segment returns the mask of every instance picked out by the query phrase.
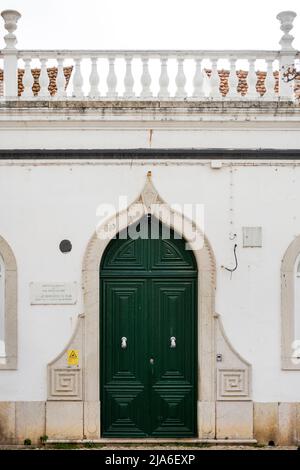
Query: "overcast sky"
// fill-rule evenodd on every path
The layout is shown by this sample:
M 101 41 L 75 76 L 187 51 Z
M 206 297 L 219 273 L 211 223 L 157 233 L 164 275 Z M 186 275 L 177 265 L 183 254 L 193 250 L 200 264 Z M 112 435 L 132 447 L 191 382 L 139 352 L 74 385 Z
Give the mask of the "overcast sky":
M 279 11 L 292 9 L 298 13 L 292 33 L 295 37 L 294 46 L 300 50 L 300 0 L 151 0 L 0 0 L 0 9 L 17 9 L 22 15 L 18 25 L 18 48 L 23 49 L 29 48 L 38 49 L 162 49 L 277 49 L 281 33 L 276 15 Z M 3 47 L 3 36 L 4 30 L 2 22 L 0 47 Z

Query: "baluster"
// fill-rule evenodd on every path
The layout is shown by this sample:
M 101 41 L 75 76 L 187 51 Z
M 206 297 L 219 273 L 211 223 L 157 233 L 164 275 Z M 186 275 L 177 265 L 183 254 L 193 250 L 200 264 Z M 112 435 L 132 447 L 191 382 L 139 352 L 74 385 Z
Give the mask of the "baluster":
M 204 81 L 202 68 L 201 63 L 202 65 L 202 59 L 198 56 L 195 60 L 195 65 L 196 65 L 195 69 L 195 73 L 193 81 L 194 90 L 193 93 L 193 97 L 196 98 L 204 98 L 205 94 L 204 93 Z
M 73 97 L 74 97 L 78 98 L 83 96 L 82 85 L 83 87 L 83 78 L 81 72 L 81 58 L 74 58 L 75 66 L 75 68 L 73 80 Z
M 177 65 L 178 63 L 177 74 L 175 80 L 175 82 L 177 86 L 177 88 L 175 96 L 178 98 L 183 98 L 187 96 L 187 94 L 185 90 L 186 78 L 184 72 L 183 64 L 184 62 L 184 58 L 179 57 L 178 59 L 177 57 Z
M 146 98 L 144 99 L 150 98 L 152 97 L 152 93 L 150 88 L 151 82 L 151 76 L 149 72 L 148 63 L 148 58 L 142 58 L 143 70 L 141 78 L 142 89 L 141 94 L 141 98 Z
M 264 95 L 263 96 L 264 99 L 270 100 L 274 100 L 275 98 L 275 79 L 273 71 L 273 59 L 266 59 L 267 67 L 267 71 L 265 81 L 265 85 L 266 91 Z
M 65 97 L 66 95 L 65 84 L 66 80 L 65 79 L 64 70 L 63 66 L 64 60 L 63 58 L 58 58 L 57 61 L 57 73 L 56 84 L 57 90 L 56 97 L 58 98 Z
M 159 79 L 159 86 L 160 86 L 159 90 L 158 97 L 162 98 L 166 98 L 169 97 L 169 90 L 168 92 L 169 80 L 167 66 L 168 57 L 161 57 L 160 61 L 161 63 L 161 71 Z
M 205 97 L 210 97 L 211 95 L 211 82 L 210 77 L 207 72 L 205 68 L 203 68 L 203 89 Z
M 210 97 L 214 99 L 214 98 L 218 98 L 219 99 L 222 97 L 220 91 L 219 86 L 220 88 L 220 80 L 217 67 L 218 63 L 218 59 L 211 59 L 212 68 L 210 80 L 211 89 L 210 92 Z
M 292 45 L 294 37 L 291 33 L 293 26 L 293 22 L 296 16 L 296 12 L 289 11 L 283 11 L 278 14 L 276 18 L 280 21 L 280 30 L 284 33 L 279 42 L 281 49 L 279 57 L 279 98 L 282 100 L 292 101 L 295 99 L 294 80 L 288 80 L 290 73 L 295 69 L 295 60 L 297 52 Z
M 40 90 L 38 96 L 41 97 L 49 97 L 49 92 L 48 88 L 49 84 L 49 78 L 47 70 L 47 59 L 45 58 L 40 58 L 41 68 L 41 70 L 39 78 Z
M 255 69 L 255 65 L 256 59 L 254 58 L 250 58 L 249 61 L 249 69 L 247 79 L 248 86 L 248 90 L 246 95 L 246 99 L 256 99 L 260 96 L 256 89 L 257 79 L 257 77 Z
M 33 93 L 32 88 L 34 81 L 31 70 L 31 58 L 25 57 L 27 58 L 23 58 L 25 65 L 25 71 L 23 77 L 23 82 L 24 90 L 21 97 L 26 98 L 33 97 Z
M 4 85 L 4 93 L 3 93 L 6 98 L 18 98 L 18 52 L 16 48 L 17 38 L 14 33 L 17 28 L 17 23 L 21 16 L 17 11 L 11 10 L 5 10 L 0 13 L 4 21 L 4 26 L 7 32 L 4 37 L 5 45 L 1 52 L 3 59 L 3 71 L 4 73 L 2 85 Z
M 227 94 L 226 97 L 227 98 L 233 99 L 239 97 L 238 88 L 239 80 L 236 71 L 236 58 L 231 58 L 229 59 L 230 63 L 230 71 L 228 79 L 228 83 L 229 89 Z
M 98 58 L 96 57 L 92 57 L 91 60 L 91 70 L 89 80 L 90 85 L 89 96 L 91 98 L 98 98 L 99 96 L 99 80 L 100 82 L 97 65 Z
M 126 64 L 126 68 L 124 80 L 124 95 L 122 95 L 126 98 L 132 98 L 136 95 L 133 89 L 134 83 L 134 78 L 132 72 L 132 57 L 126 57 L 125 60 Z
M 107 86 L 108 88 L 106 96 L 110 98 L 114 98 L 118 96 L 118 94 L 116 90 L 117 82 L 117 77 L 115 71 L 114 64 L 115 66 L 115 59 L 114 57 L 110 57 L 108 58 L 109 64 L 109 69 L 107 79 Z

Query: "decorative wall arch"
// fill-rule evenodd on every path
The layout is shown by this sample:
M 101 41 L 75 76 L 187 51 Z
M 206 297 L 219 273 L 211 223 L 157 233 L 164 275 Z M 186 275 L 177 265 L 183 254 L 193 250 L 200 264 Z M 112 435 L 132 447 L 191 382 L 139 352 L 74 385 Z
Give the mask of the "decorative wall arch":
M 5 369 L 17 369 L 17 266 L 15 257 L 11 248 L 5 239 L 0 236 L 0 254 L 3 260 L 5 268 L 5 286 L 4 299 L 5 297 L 4 306 L 4 324 L 5 332 L 4 330 L 5 346 L 5 360 L 0 365 L 0 370 Z
M 146 183 L 140 195 L 127 209 L 106 221 L 92 237 L 89 243 L 85 254 L 83 270 L 83 279 L 85 314 L 85 361 L 84 384 L 84 396 L 86 401 L 94 401 L 99 400 L 99 338 L 97 333 L 99 329 L 99 269 L 101 258 L 108 243 L 120 231 L 140 219 L 143 214 L 150 213 L 177 232 L 182 234 L 193 250 L 197 262 L 198 270 L 198 354 L 199 361 L 198 366 L 198 401 L 214 402 L 215 398 L 215 357 L 214 308 L 215 286 L 215 261 L 213 252 L 208 241 L 196 224 L 181 214 L 172 210 L 162 199 L 151 182 L 151 174 L 148 174 Z M 199 250 L 196 245 L 203 238 L 203 247 Z
M 76 331 L 63 352 L 48 365 L 48 401 L 83 401 L 83 428 L 85 437 L 100 438 L 100 404 L 99 400 L 100 382 L 99 366 L 100 362 L 99 311 L 100 305 L 99 270 L 102 256 L 109 242 L 122 230 L 141 219 L 145 214 L 150 213 L 167 226 L 183 236 L 194 253 L 198 270 L 198 417 L 198 436 L 205 439 L 218 437 L 216 413 L 217 407 L 222 416 L 234 405 L 240 410 L 241 424 L 243 428 L 245 419 L 249 420 L 249 430 L 252 430 L 252 404 L 243 402 L 251 402 L 251 366 L 234 350 L 224 332 L 220 317 L 215 311 L 216 265 L 213 252 L 208 240 L 196 224 L 181 213 L 174 211 L 159 195 L 151 181 L 151 174 L 149 171 L 146 183 L 139 197 L 125 210 L 111 217 L 101 224 L 89 241 L 84 257 L 82 274 L 83 278 L 84 313 L 80 315 Z M 81 359 L 78 366 L 71 367 L 66 365 L 67 349 L 80 349 Z M 230 402 L 224 411 L 221 403 L 216 407 L 217 402 Z M 217 362 L 217 356 L 221 357 L 221 362 Z M 248 418 L 243 414 L 246 409 Z
M 300 252 L 300 234 L 291 242 L 283 257 L 281 265 L 281 359 L 282 369 L 287 370 L 300 370 L 300 360 L 296 358 L 300 357 L 300 348 L 295 341 L 295 298 L 294 294 L 295 280 L 295 264 Z

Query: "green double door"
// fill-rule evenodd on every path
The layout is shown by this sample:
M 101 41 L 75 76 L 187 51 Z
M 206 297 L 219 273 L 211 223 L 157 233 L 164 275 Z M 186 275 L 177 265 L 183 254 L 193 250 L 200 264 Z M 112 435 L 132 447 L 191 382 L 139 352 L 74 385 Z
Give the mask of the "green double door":
M 157 239 L 145 238 L 130 239 L 126 237 L 127 233 L 123 232 L 109 244 L 102 261 L 100 275 L 101 319 L 100 323 L 101 339 L 100 365 L 101 369 L 101 411 L 102 433 L 103 437 L 190 437 L 196 435 L 197 363 L 196 333 L 197 329 L 197 272 L 195 260 L 191 251 L 185 249 L 185 241 L 176 237 L 172 231 L 168 239 L 163 238 L 163 226 L 159 223 L 159 235 Z

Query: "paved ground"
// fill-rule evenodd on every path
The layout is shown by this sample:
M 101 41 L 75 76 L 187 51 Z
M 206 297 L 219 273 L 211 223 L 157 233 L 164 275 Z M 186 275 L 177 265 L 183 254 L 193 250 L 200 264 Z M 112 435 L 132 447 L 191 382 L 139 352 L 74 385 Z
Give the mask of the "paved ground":
M 117 447 L 104 447 L 100 450 L 127 450 L 131 449 L 138 450 L 186 450 L 190 451 L 191 450 L 297 450 L 296 446 L 285 447 L 281 446 L 280 447 L 270 446 L 261 447 L 247 446 L 234 446 L 214 445 L 212 446 L 159 446 L 143 447 L 145 446 L 137 447 L 121 447 L 115 448 Z
M 271 450 L 297 450 L 297 446 L 260 446 L 256 445 L 250 446 L 234 445 L 236 446 L 226 445 L 209 445 L 187 446 L 157 445 L 159 446 L 151 445 L 147 446 L 143 445 L 131 445 L 123 446 L 119 445 L 115 446 L 103 445 L 86 445 L 85 447 L 66 444 L 57 444 L 49 446 L 41 447 L 13 445 L 0 445 L 0 450 L 27 450 L 31 449 L 42 450 L 46 449 L 49 450 L 68 450 L 72 449 L 77 450 L 101 450 L 108 451 L 112 450 L 117 452 L 119 450 L 148 450 L 150 451 L 157 450 L 161 451 L 168 450 L 180 451 L 184 450 L 188 451 L 199 450 L 248 450 L 252 451 Z

